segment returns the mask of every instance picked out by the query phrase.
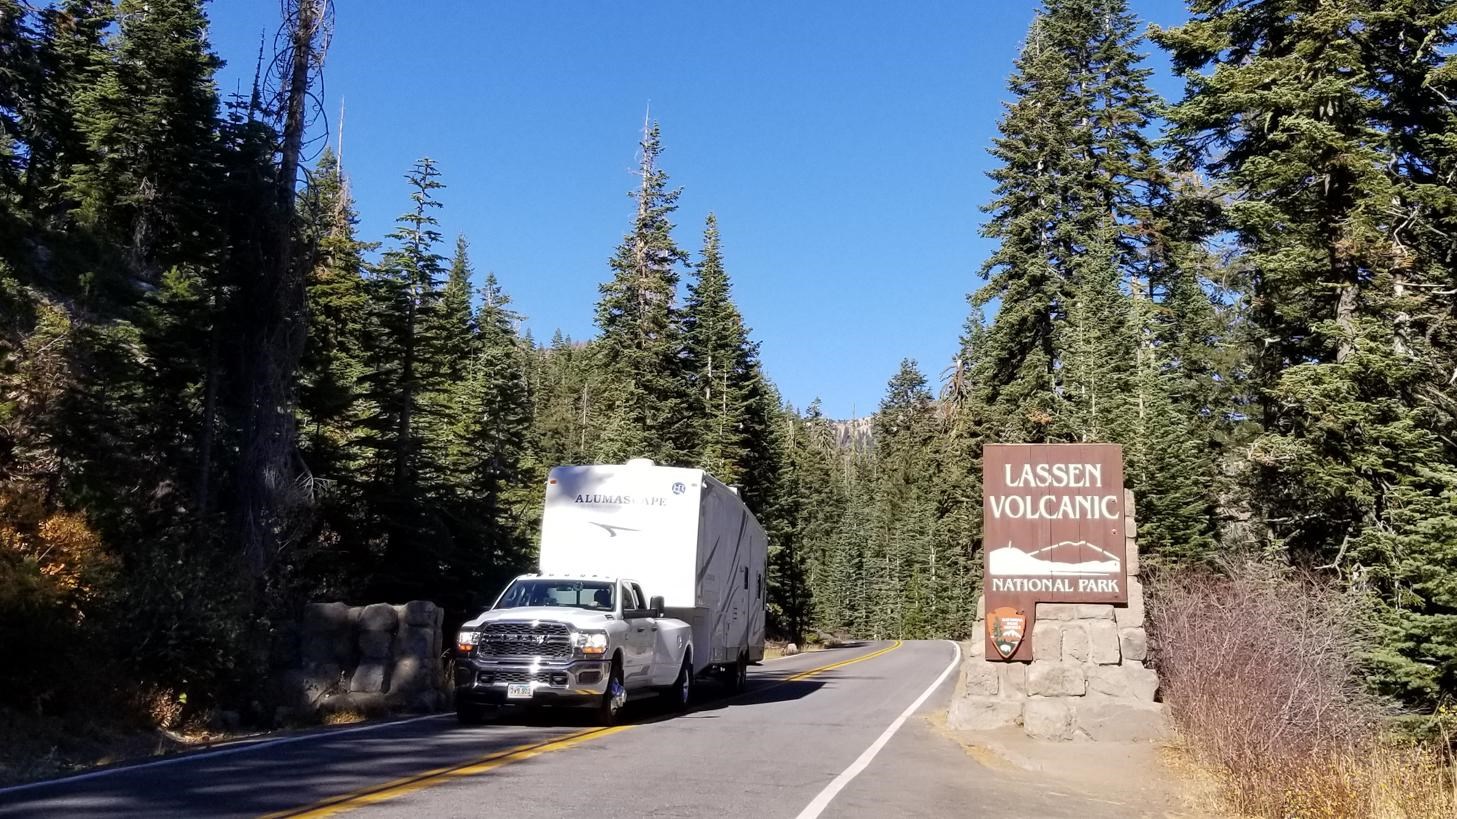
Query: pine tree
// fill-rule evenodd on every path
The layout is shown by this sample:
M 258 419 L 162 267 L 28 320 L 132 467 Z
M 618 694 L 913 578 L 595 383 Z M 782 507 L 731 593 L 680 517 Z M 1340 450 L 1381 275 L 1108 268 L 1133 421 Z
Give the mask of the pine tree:
M 936 434 L 932 397 L 925 378 L 914 361 L 906 358 L 890 381 L 873 421 L 876 472 L 874 533 L 869 551 L 875 571 L 870 573 L 873 634 L 923 638 L 933 630 L 933 614 L 929 599 L 934 578 L 940 576 L 942 556 L 935 553 L 933 496 L 930 490 L 933 442 Z
M 536 504 L 535 490 L 540 484 L 527 478 L 526 461 L 532 415 L 532 400 L 525 373 L 523 344 L 515 329 L 521 318 L 510 308 L 510 298 L 502 291 L 494 275 L 489 273 L 480 293 L 482 303 L 474 319 L 478 329 L 477 349 L 466 379 L 472 390 L 473 430 L 468 442 L 476 460 L 467 486 L 494 540 L 497 563 L 506 567 L 521 566 L 526 548 L 529 512 Z
M 26 92 L 35 88 L 36 60 L 34 56 L 34 37 L 29 28 L 25 10 L 17 0 L 0 0 L 0 217 L 6 216 L 18 197 L 23 169 L 23 156 L 31 150 L 25 143 L 23 116 L 22 111 L 26 104 Z
M 693 395 L 694 439 L 698 446 L 693 453 L 693 462 L 728 484 L 738 484 L 746 478 L 752 434 L 765 432 L 749 427 L 751 407 L 761 390 L 757 345 L 750 340 L 740 313 L 731 299 L 729 277 L 724 269 L 716 217 L 708 215 L 703 250 L 684 310 L 685 354 L 683 364 Z
M 682 325 L 674 304 L 679 277 L 678 268 L 688 257 L 671 239 L 672 217 L 680 191 L 667 188 L 668 176 L 657 164 L 662 150 L 657 123 L 646 126 L 641 144 L 640 187 L 633 195 L 637 205 L 633 225 L 610 262 L 615 278 L 602 286 L 596 321 L 600 329 L 600 368 L 606 376 L 596 395 L 606 403 L 596 453 L 598 460 L 610 462 L 643 455 L 667 463 L 685 463 L 691 450 L 691 425 L 687 424 L 689 400 L 682 371 Z
M 368 427 L 374 515 L 381 521 L 382 563 L 373 592 L 395 598 L 403 594 L 423 594 L 453 546 L 429 500 L 439 487 L 440 468 L 427 457 L 423 437 L 430 424 L 430 398 L 443 390 L 440 338 L 436 334 L 444 260 L 436 251 L 440 238 L 434 211 L 441 207 L 434 193 L 444 187 L 434 161 L 422 157 L 407 176 L 413 207 L 399 217 L 389 237 L 396 245 L 385 253 L 368 283 L 370 303 L 366 360 L 370 369 L 365 380 L 368 399 L 378 410 Z
M 77 103 L 105 74 L 109 62 L 104 33 L 113 20 L 114 8 L 110 0 L 65 0 L 40 12 L 40 36 L 36 56 L 41 77 L 35 107 L 26 183 L 29 207 L 45 220 L 68 210 L 78 204 L 67 200 L 64 182 L 79 170 L 97 162 L 78 119 Z
M 1093 236 L 1075 266 L 1076 274 L 1067 311 L 1067 320 L 1059 327 L 1061 355 L 1058 434 L 1064 440 L 1080 442 L 1128 442 L 1133 434 L 1139 386 L 1134 365 L 1138 342 L 1131 301 L 1120 287 L 1121 279 L 1111 227 L 1107 225 Z
M 371 246 L 355 238 L 358 218 L 336 155 L 326 146 L 299 201 L 302 240 L 310 249 L 311 264 L 307 277 L 308 339 L 299 375 L 299 406 L 301 447 L 312 474 L 329 482 L 356 483 L 356 473 L 363 465 L 363 453 L 359 445 L 359 428 L 368 413 L 360 385 L 367 370 L 364 358 L 366 339 L 365 325 L 369 303 L 363 255 Z
M 1441 178 L 1455 167 L 1450 144 L 1457 127 L 1452 108 L 1451 49 L 1456 35 L 1441 2 L 1306 4 L 1276 1 L 1250 6 L 1219 0 L 1197 0 L 1189 24 L 1157 34 L 1188 83 L 1185 98 L 1169 112 L 1183 161 L 1208 172 L 1230 197 L 1222 216 L 1240 241 L 1241 263 L 1251 270 L 1249 328 L 1263 433 L 1250 449 L 1248 483 L 1271 540 L 1297 561 L 1338 571 L 1364 571 L 1387 602 L 1387 632 L 1377 660 L 1383 688 L 1426 707 L 1457 684 L 1457 638 L 1439 625 L 1457 601 L 1441 578 L 1457 567 L 1452 535 L 1457 528 L 1454 414 L 1443 396 L 1452 370 L 1450 298 L 1435 295 L 1452 286 L 1453 219 L 1457 205 Z
M 439 478 L 442 490 L 448 494 L 468 482 L 476 460 L 471 441 L 476 418 L 479 386 L 468 381 L 480 346 L 471 300 L 472 271 L 466 238 L 462 235 L 457 238 L 455 250 L 439 300 L 438 309 L 433 314 L 428 335 L 438 342 L 437 354 L 441 369 L 437 388 L 426 397 L 429 412 L 425 419 L 424 443 L 441 470 Z
M 131 269 L 155 280 L 168 264 L 204 258 L 218 243 L 209 205 L 218 181 L 218 100 L 213 77 L 221 62 L 211 51 L 207 37 L 207 22 L 200 0 L 122 0 L 117 11 L 118 27 L 111 58 L 92 86 L 83 89 L 75 112 L 93 161 L 74 167 L 67 181 L 68 197 L 80 203 L 82 221 L 95 226 L 128 252 Z
M 547 470 L 556 465 L 588 462 L 594 449 L 595 438 L 591 424 L 594 412 L 591 360 L 593 353 L 583 345 L 576 344 L 558 329 L 547 347 L 537 351 L 537 383 L 532 392 L 534 399 L 534 440 L 532 457 L 536 476 L 545 481 Z

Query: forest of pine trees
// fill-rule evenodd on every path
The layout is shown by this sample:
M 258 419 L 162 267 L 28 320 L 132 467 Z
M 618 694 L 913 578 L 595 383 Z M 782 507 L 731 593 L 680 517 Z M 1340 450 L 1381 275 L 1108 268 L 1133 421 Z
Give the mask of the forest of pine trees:
M 1155 573 L 1214 567 L 1230 552 L 1259 553 L 1374 592 L 1379 649 L 1369 664 L 1382 692 L 1426 710 L 1457 688 L 1457 16 L 1444 0 L 1327 2 L 1191 0 L 1186 24 L 1147 32 L 1122 0 L 1042 0 L 1010 72 L 982 233 L 996 245 L 969 288 L 969 314 L 951 366 L 926 371 L 908 359 L 888 379 L 868 437 L 840 434 L 840 421 L 781 399 L 733 293 L 734 227 L 710 214 L 680 215 L 669 150 L 657 123 L 645 122 L 620 245 L 603 250 L 594 338 L 533 341 L 509 295 L 511 280 L 477 268 L 491 251 L 440 233 L 440 213 L 471 200 L 431 158 L 402 169 L 393 231 L 361 237 L 347 169 L 330 149 L 301 165 L 299 145 L 328 23 L 321 3 L 290 1 L 279 60 L 263 61 L 251 95 L 221 99 L 202 0 L 0 0 L 0 645 L 43 661 L 0 676 L 0 706 L 67 710 L 96 694 L 65 685 L 81 654 L 125 671 L 126 680 L 207 701 L 237 697 L 258 679 L 271 632 L 309 600 L 435 600 L 460 619 L 533 562 L 540 487 L 551 465 L 644 458 L 705 468 L 740 489 L 770 534 L 770 626 L 778 636 L 967 637 L 980 581 L 980 450 L 986 442 L 1115 442 L 1123 445 L 1146 560 Z M 1162 100 L 1150 89 L 1144 51 L 1164 48 L 1185 85 L 1181 99 Z

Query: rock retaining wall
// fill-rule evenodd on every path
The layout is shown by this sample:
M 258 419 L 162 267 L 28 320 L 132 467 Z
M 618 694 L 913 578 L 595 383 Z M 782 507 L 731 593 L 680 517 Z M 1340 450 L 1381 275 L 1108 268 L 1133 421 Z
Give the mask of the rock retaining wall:
M 448 701 L 442 662 L 442 610 L 430 601 L 412 601 L 403 605 L 378 604 L 352 607 L 338 602 L 309 604 L 300 623 L 284 630 L 275 649 L 275 678 L 280 708 L 297 717 L 334 712 L 380 713 L 393 710 L 432 711 L 444 707 Z
M 985 598 L 979 598 L 974 638 L 962 644 L 965 657 L 947 720 L 953 729 L 984 730 L 1020 725 L 1030 737 L 1057 740 L 1086 739 L 1106 741 L 1154 740 L 1166 732 L 1165 708 L 1157 699 L 1159 682 L 1155 670 L 1145 667 L 1149 644 L 1144 626 L 1144 600 L 1137 549 L 1132 493 L 1125 498 L 1129 601 L 1127 605 L 1038 603 L 1032 635 L 1033 660 L 1029 663 L 986 660 L 985 654 Z

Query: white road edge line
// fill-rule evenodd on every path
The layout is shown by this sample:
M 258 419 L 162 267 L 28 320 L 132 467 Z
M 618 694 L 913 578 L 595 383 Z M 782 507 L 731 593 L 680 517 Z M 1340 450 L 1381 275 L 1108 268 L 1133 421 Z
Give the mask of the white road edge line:
M 904 723 L 941 685 L 961 661 L 960 645 L 951 641 L 954 652 L 951 662 L 928 688 L 889 725 L 881 735 L 848 767 L 833 780 L 799 813 L 796 819 L 815 819 L 821 815 L 838 793 L 868 766 Z
M 444 718 L 453 714 L 433 714 L 424 716 L 328 731 L 320 731 L 288 737 L 250 742 L 246 741 L 216 750 L 193 753 L 184 753 L 149 762 L 113 767 L 102 770 L 76 774 L 65 777 L 0 788 L 0 797 L 27 790 L 88 780 L 138 770 L 242 753 L 315 739 L 323 739 L 427 720 Z

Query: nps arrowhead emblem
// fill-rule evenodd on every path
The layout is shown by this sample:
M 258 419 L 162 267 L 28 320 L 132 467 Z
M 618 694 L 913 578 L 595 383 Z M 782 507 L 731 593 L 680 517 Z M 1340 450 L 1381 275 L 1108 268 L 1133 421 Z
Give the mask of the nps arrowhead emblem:
M 1010 607 L 1001 607 L 988 613 L 987 622 L 988 632 L 994 646 L 1003 659 L 1009 659 L 1020 644 L 1025 634 L 1026 618 L 1025 614 Z

